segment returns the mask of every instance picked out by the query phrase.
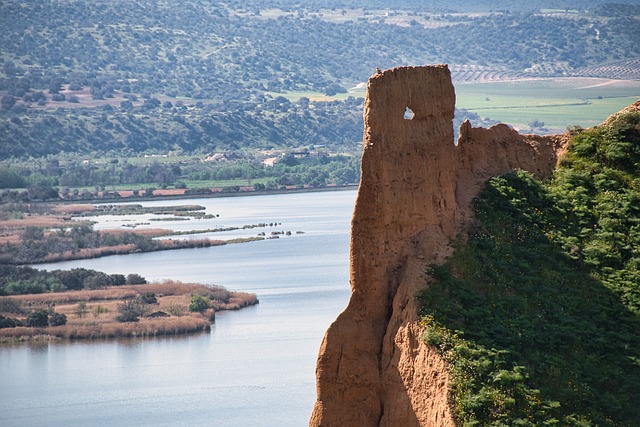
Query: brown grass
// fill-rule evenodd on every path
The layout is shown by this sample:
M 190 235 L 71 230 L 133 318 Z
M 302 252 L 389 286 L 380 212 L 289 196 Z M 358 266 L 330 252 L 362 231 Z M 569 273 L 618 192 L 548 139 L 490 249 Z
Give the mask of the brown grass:
M 171 196 L 184 195 L 186 191 L 186 189 L 158 189 L 153 191 L 154 196 Z
M 187 189 L 157 189 L 153 191 L 153 196 L 177 196 L 184 195 Z M 118 195 L 123 198 L 129 198 L 134 196 L 134 190 L 121 190 L 117 191 Z M 142 188 L 138 190 L 140 194 L 144 194 L 145 190 Z
M 83 324 L 68 324 L 64 326 L 41 328 L 18 327 L 0 330 L 0 342 L 8 342 L 59 339 L 104 339 L 126 337 L 149 337 L 173 335 L 210 331 L 211 321 L 203 317 L 188 316 L 153 319 L 143 319 L 139 322 L 129 323 L 110 322 L 106 323 L 92 322 L 90 318 Z
M 120 235 L 126 233 L 130 233 L 150 237 L 157 237 L 171 235 L 173 232 L 167 229 L 131 229 L 127 230 L 117 229 L 104 229 L 99 232 L 103 234 L 116 235 Z
M 20 228 L 24 229 L 29 226 L 53 228 L 66 227 L 71 221 L 69 217 L 54 215 L 26 215 L 21 219 L 12 219 L 0 221 L 0 230 Z
M 53 307 L 58 312 L 67 315 L 67 324 L 63 326 L 43 328 L 33 328 L 23 327 L 0 329 L 0 342 L 11 342 L 35 340 L 66 339 L 99 339 L 121 337 L 147 337 L 182 334 L 208 331 L 216 310 L 233 310 L 259 303 L 256 294 L 232 292 L 220 287 L 174 281 L 140 285 L 131 285 L 92 290 L 70 291 L 65 292 L 30 295 L 24 295 L 5 297 L 20 301 L 25 309 L 46 309 Z M 149 312 L 163 311 L 171 317 L 148 318 L 144 317 L 138 322 L 121 323 L 115 319 L 119 315 L 118 306 L 123 301 L 148 292 L 156 293 L 158 304 L 147 305 Z M 193 294 L 208 296 L 212 302 L 213 309 L 203 314 L 189 312 L 188 307 Z M 82 302 L 86 303 L 86 313 L 80 317 L 77 312 L 78 304 Z M 5 313 L 9 317 L 16 315 Z
M 65 228 L 72 224 L 76 224 L 69 216 L 44 214 L 31 213 L 29 214 L 24 214 L 24 217 L 20 219 L 10 219 L 0 220 L 0 244 L 5 244 L 9 243 L 14 244 L 21 243 L 23 231 L 28 227 L 42 227 L 46 229 Z
M 136 244 L 120 244 L 122 245 L 105 246 L 94 248 L 88 248 L 72 251 L 66 251 L 47 254 L 44 258 L 43 262 L 57 262 L 81 259 L 85 259 L 96 258 L 113 255 L 122 255 L 134 253 L 141 251 Z M 202 248 L 223 245 L 229 243 L 222 240 L 209 239 L 208 238 L 194 240 L 170 239 L 157 241 L 158 245 L 150 251 L 155 251 L 190 248 Z M 157 229 L 158 236 L 163 235 Z
M 56 253 L 49 253 L 44 258 L 44 262 L 55 262 L 76 259 L 81 259 L 96 258 L 104 256 L 120 254 L 129 254 L 138 250 L 137 244 L 123 244 L 96 248 L 86 248 L 75 251 L 67 251 Z
M 96 209 L 94 205 L 90 204 L 70 204 L 68 205 L 62 204 L 53 207 L 53 211 L 60 213 L 69 214 L 74 214 L 94 211 Z
M 21 233 L 17 233 L 13 234 L 5 234 L 0 236 L 0 244 L 14 244 L 21 243 L 22 241 Z

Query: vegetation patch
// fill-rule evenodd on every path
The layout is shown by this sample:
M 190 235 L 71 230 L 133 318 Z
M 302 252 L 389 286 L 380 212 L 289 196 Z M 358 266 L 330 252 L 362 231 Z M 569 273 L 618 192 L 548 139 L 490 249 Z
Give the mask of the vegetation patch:
M 68 210 L 63 205 L 37 204 L 20 204 L 0 204 L 0 264 L 24 264 L 94 258 L 117 254 L 125 254 L 175 249 L 208 247 L 234 243 L 248 242 L 265 239 L 259 236 L 224 241 L 210 238 L 190 239 L 156 239 L 156 237 L 191 235 L 277 226 L 278 222 L 250 224 L 239 227 L 221 227 L 209 229 L 173 231 L 164 229 L 142 229 L 133 231 L 115 230 L 94 230 L 92 221 L 76 221 L 68 216 L 60 216 L 61 213 L 74 213 L 79 216 L 90 215 L 94 217 L 102 215 L 128 215 L 145 214 L 162 215 L 162 221 L 181 219 L 214 219 L 214 214 L 206 214 L 203 207 L 194 205 L 146 208 L 136 204 L 126 205 L 101 205 L 83 209 L 77 205 L 71 205 Z M 132 229 L 143 223 L 131 223 L 122 226 Z
M 533 132 L 538 134 L 549 133 L 560 133 L 569 124 L 589 127 L 598 125 L 613 112 L 619 111 L 640 98 L 640 81 L 636 80 L 623 81 L 619 80 L 574 77 L 570 78 L 529 79 L 514 81 L 498 81 L 482 83 L 461 83 L 456 85 L 456 105 L 473 113 L 515 126 L 522 131 Z
M 525 172 L 512 172 L 490 180 L 475 202 L 476 224 L 467 237 L 456 243 L 456 250 L 444 265 L 429 267 L 430 285 L 419 294 L 426 342 L 438 347 L 450 365 L 453 383 L 452 394 L 459 420 L 462 425 L 567 425 L 632 426 L 640 417 L 637 401 L 640 389 L 640 113 L 625 113 L 599 128 L 574 132 L 569 152 L 550 181 L 541 183 Z
M 0 342 L 8 342 L 51 339 L 81 339 L 159 336 L 208 331 L 216 311 L 238 309 L 259 303 L 255 294 L 228 291 L 222 287 L 169 281 L 148 284 L 140 276 L 133 274 L 128 282 L 141 282 L 145 283 L 61 292 L 53 292 L 0 297 Z M 79 274 L 85 272 L 105 274 L 88 270 L 72 271 L 66 274 Z M 196 310 L 191 309 L 194 300 L 199 302 Z
M 385 69 L 402 64 L 449 63 L 457 81 L 479 81 L 535 77 L 584 76 L 638 79 L 638 6 L 602 4 L 595 0 L 552 2 L 548 0 L 523 3 L 510 1 L 483 3 L 465 1 L 435 2 L 368 2 L 366 6 L 326 0 L 293 4 L 275 0 L 252 2 L 229 0 L 223 4 L 192 1 L 158 3 L 151 1 L 101 3 L 99 8 L 71 2 L 62 7 L 49 2 L 7 0 L 0 5 L 0 44 L 3 48 L 0 64 L 0 155 L 1 159 L 59 156 L 65 153 L 82 153 L 89 161 L 97 153 L 113 153 L 127 159 L 138 152 L 162 159 L 184 159 L 193 154 L 202 155 L 250 150 L 288 150 L 312 146 L 357 152 L 362 130 L 362 86 L 377 67 Z M 2 180 L 11 188 L 31 178 L 12 173 Z M 73 169 L 64 180 L 83 180 L 93 172 Z M 130 176 L 152 179 L 132 169 Z M 163 173 L 158 178 L 166 183 L 172 176 Z

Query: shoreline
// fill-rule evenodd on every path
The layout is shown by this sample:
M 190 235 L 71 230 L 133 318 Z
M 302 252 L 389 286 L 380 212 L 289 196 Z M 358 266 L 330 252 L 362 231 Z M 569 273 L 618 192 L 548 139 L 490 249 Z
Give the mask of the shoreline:
M 17 318 L 24 322 L 29 311 L 53 310 L 65 316 L 65 323 L 58 326 L 47 326 L 35 327 L 22 324 L 0 329 L 0 345 L 35 342 L 90 340 L 100 339 L 143 338 L 183 335 L 204 332 L 209 332 L 218 312 L 239 310 L 259 304 L 257 296 L 253 293 L 229 291 L 222 287 L 191 283 L 168 281 L 136 285 L 109 286 L 102 288 L 3 296 L 2 298 L 14 301 L 20 307 L 20 314 L 3 313 L 8 317 Z M 140 314 L 138 319 L 126 320 L 118 320 L 117 314 L 122 312 L 120 306 L 129 301 L 140 300 L 141 296 L 153 294 L 153 302 L 144 304 L 145 314 Z M 209 302 L 207 308 L 200 311 L 190 310 L 190 304 L 194 295 L 204 298 Z
M 7 264 L 10 265 L 18 265 L 35 266 L 43 264 L 52 264 L 78 260 L 93 259 L 101 258 L 116 255 L 127 255 L 185 249 L 208 248 L 230 244 L 247 243 L 265 240 L 263 237 L 249 237 L 227 240 L 229 241 L 209 239 L 181 240 L 174 240 L 170 239 L 166 241 L 173 242 L 164 246 L 146 250 L 142 250 L 137 247 L 131 249 L 127 248 L 114 249 L 108 246 L 94 249 L 84 256 L 79 252 L 72 254 L 68 257 L 59 259 L 54 258 L 26 264 Z
M 41 264 L 58 263 L 76 260 L 93 259 L 116 255 L 129 255 L 137 253 L 142 253 L 215 246 L 238 243 L 242 243 L 265 240 L 261 237 L 251 237 L 227 240 L 229 241 L 213 239 L 179 240 L 168 239 L 164 247 L 156 247 L 146 250 L 142 250 L 138 247 L 133 247 L 129 245 L 109 246 L 54 255 L 36 262 L 3 263 L 7 265 L 31 265 L 36 266 Z M 203 198 L 232 197 L 240 197 L 249 196 L 308 193 L 335 191 L 348 191 L 357 190 L 358 186 L 354 185 L 335 186 L 315 188 L 305 188 L 236 192 L 216 192 L 208 194 L 188 195 L 164 195 L 129 198 L 113 198 L 85 200 L 67 200 L 34 202 L 55 206 L 105 204 L 132 203 L 153 201 L 192 200 Z M 129 230 L 130 233 L 136 234 L 136 230 Z M 167 233 L 168 238 L 173 234 Z
M 171 200 L 182 200 L 206 198 L 237 197 L 286 194 L 295 193 L 311 193 L 316 192 L 339 191 L 358 190 L 359 183 L 346 185 L 327 187 L 303 188 L 266 190 L 229 192 L 218 191 L 205 194 L 160 195 L 148 196 L 139 196 L 121 197 L 117 198 L 111 197 L 88 199 L 69 199 L 71 200 L 61 199 L 58 201 L 52 201 L 34 202 L 38 203 L 88 204 L 125 203 L 142 201 Z

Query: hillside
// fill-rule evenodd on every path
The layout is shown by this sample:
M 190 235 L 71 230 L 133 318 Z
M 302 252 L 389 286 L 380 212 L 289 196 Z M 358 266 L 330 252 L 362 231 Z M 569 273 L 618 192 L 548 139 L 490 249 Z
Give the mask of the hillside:
M 571 141 L 568 153 L 550 181 L 540 181 L 523 172 L 513 172 L 491 179 L 474 203 L 476 222 L 444 265 L 430 267 L 431 282 L 420 295 L 426 341 L 437 347 L 450 365 L 452 374 L 452 395 L 460 424 L 501 425 L 568 425 L 632 426 L 640 419 L 636 398 L 640 393 L 640 252 L 640 112 L 636 110 L 618 116 L 596 129 L 576 132 Z
M 640 368 L 638 245 L 640 161 L 640 101 L 593 130 L 573 129 L 569 135 L 521 135 L 501 123 L 486 130 L 464 122 L 455 146 L 451 124 L 455 101 L 450 70 L 445 66 L 426 67 L 398 67 L 371 77 L 367 89 L 362 176 L 352 222 L 350 276 L 352 292 L 349 304 L 328 329 L 320 349 L 317 366 L 317 399 L 310 425 L 379 426 L 534 425 L 633 425 L 639 416 L 636 401 Z M 402 117 L 408 107 L 414 114 L 412 118 Z
M 276 1 L 251 3 L 230 1 L 225 3 L 158 1 L 68 2 L 52 3 L 41 0 L 26 3 L 12 0 L 0 4 L 0 151 L 2 158 L 52 155 L 63 152 L 150 153 L 173 151 L 188 153 L 317 145 L 352 147 L 359 143 L 362 128 L 360 86 L 376 69 L 406 64 L 449 63 L 459 78 L 469 81 L 488 77 L 506 79 L 529 77 L 582 75 L 621 78 L 638 78 L 637 60 L 640 56 L 637 6 L 598 7 L 596 2 L 530 2 L 526 9 L 513 7 L 511 2 L 498 3 L 457 1 L 447 5 L 447 11 L 429 3 L 419 6 L 394 1 L 383 8 L 354 2 L 339 7 L 329 0 L 298 4 Z

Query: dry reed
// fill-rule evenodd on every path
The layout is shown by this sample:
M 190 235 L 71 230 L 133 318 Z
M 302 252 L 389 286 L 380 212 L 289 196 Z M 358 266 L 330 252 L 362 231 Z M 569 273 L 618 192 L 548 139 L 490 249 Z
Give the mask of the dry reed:
M 259 303 L 256 295 L 242 292 L 231 292 L 221 287 L 167 280 L 162 282 L 139 285 L 129 285 L 92 290 L 68 291 L 64 292 L 13 296 L 7 297 L 21 302 L 22 306 L 33 309 L 44 308 L 54 308 L 56 312 L 67 315 L 67 325 L 41 328 L 20 327 L 0 329 L 0 342 L 16 342 L 34 340 L 67 339 L 103 339 L 119 337 L 149 337 L 182 334 L 209 331 L 216 310 L 233 310 Z M 117 322 L 118 307 L 121 302 L 149 292 L 156 294 L 158 303 L 147 306 L 151 312 L 162 312 L 169 317 L 141 318 L 139 322 Z M 211 299 L 212 309 L 202 314 L 188 312 L 191 296 L 196 294 L 206 296 Z M 79 302 L 86 305 L 84 312 L 78 309 Z

